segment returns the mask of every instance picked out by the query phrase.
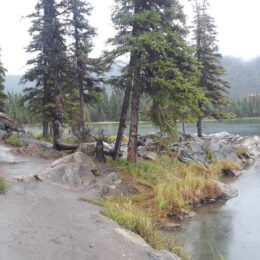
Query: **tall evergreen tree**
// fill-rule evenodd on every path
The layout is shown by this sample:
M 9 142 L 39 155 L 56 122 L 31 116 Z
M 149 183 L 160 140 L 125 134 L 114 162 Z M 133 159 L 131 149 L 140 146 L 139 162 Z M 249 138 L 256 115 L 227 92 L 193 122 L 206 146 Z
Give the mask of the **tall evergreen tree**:
M 43 127 L 43 136 L 48 138 L 49 123 L 52 121 L 55 114 L 55 104 L 56 102 L 56 114 L 61 109 L 61 102 L 58 101 L 62 99 L 62 79 L 65 75 L 66 61 L 66 48 L 64 42 L 64 32 L 61 24 L 59 21 L 59 10 L 63 5 L 62 1 L 58 3 L 54 0 L 39 0 L 35 8 L 35 12 L 27 17 L 32 18 L 32 25 L 29 31 L 33 39 L 27 49 L 27 53 L 34 53 L 35 57 L 27 62 L 27 64 L 33 67 L 23 76 L 23 82 L 34 82 L 36 86 L 25 89 L 25 99 L 28 100 L 33 109 L 42 115 Z
M 228 100 L 226 96 L 229 86 L 221 77 L 225 72 L 224 68 L 220 64 L 221 55 L 219 52 L 216 36 L 217 34 L 214 19 L 208 14 L 209 0 L 194 0 L 195 17 L 194 22 L 194 31 L 195 47 L 196 51 L 195 55 L 199 63 L 199 70 L 201 75 L 199 81 L 198 86 L 204 90 L 207 101 L 208 102 L 198 101 L 198 105 L 201 111 L 202 112 L 198 115 L 197 126 L 198 136 L 202 137 L 202 121 L 205 116 L 212 116 L 218 119 L 228 117 L 229 115 L 221 112 L 216 109 L 217 108 L 227 104 Z M 214 111 L 212 111 L 211 107 L 214 107 Z
M 170 93 L 175 95 L 178 91 L 183 94 L 178 96 L 184 99 L 189 97 L 187 89 L 189 84 L 181 70 L 185 63 L 187 64 L 184 37 L 184 17 L 181 6 L 177 0 L 146 1 L 136 0 L 117 0 L 113 20 L 118 31 L 117 35 L 111 41 L 116 47 L 113 53 L 115 57 L 122 55 L 128 54 L 130 58 L 129 64 L 123 71 L 128 80 L 126 90 L 125 97 L 118 135 L 118 140 L 123 137 L 121 129 L 125 126 L 126 113 L 131 94 L 131 105 L 130 128 L 128 151 L 128 160 L 136 162 L 138 127 L 138 118 L 140 102 L 140 98 L 144 92 L 152 97 L 155 107 L 158 108 L 163 102 L 167 100 L 162 97 L 167 96 L 170 101 Z M 176 52 L 176 56 L 169 57 L 167 56 Z
M 0 58 L 0 112 L 5 112 L 6 104 L 7 95 L 6 95 L 4 91 L 5 87 L 4 88 L 5 77 L 5 73 L 6 71 L 2 63 Z M 1 59 L 1 55 L 0 57 Z
M 87 142 L 87 138 L 90 133 L 86 124 L 87 123 L 86 114 L 86 103 L 90 103 L 97 100 L 96 95 L 97 93 L 102 91 L 100 84 L 102 79 L 98 77 L 102 72 L 102 68 L 101 67 L 98 59 L 94 59 L 89 57 L 89 55 L 93 48 L 93 44 L 92 42 L 93 38 L 96 34 L 95 30 L 89 23 L 88 18 L 91 14 L 92 7 L 87 2 L 80 0 L 68 0 L 67 4 L 68 12 L 69 36 L 71 36 L 73 40 L 70 50 L 72 55 L 72 71 L 71 75 L 74 81 L 74 85 L 77 86 L 79 94 L 80 106 L 81 120 L 82 140 Z

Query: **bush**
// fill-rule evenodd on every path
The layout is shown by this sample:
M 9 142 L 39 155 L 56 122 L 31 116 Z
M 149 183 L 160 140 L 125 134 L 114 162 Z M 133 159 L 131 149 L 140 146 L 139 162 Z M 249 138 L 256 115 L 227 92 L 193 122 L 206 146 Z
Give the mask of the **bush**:
M 22 147 L 23 145 L 23 144 L 19 138 L 15 135 L 13 135 L 4 141 L 6 142 L 4 143 L 17 147 Z

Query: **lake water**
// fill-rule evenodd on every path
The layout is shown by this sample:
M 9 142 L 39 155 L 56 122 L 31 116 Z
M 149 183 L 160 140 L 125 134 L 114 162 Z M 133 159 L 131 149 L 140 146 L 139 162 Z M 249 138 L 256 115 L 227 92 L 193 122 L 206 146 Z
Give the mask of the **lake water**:
M 258 161 L 255 166 L 248 170 L 245 174 L 231 184 L 238 189 L 239 193 L 238 197 L 230 200 L 224 204 L 206 206 L 198 210 L 195 218 L 183 224 L 182 228 L 175 234 L 179 240 L 183 241 L 185 247 L 192 255 L 192 260 L 201 260 L 220 259 L 213 256 L 220 255 L 226 260 L 256 260 L 260 259 L 260 205 L 260 161 Z M 174 233 L 168 233 L 167 236 L 171 237 Z
M 233 120 L 215 121 L 205 121 L 203 124 L 203 131 L 205 134 L 209 134 L 226 131 L 231 133 L 238 134 L 242 136 L 249 136 L 260 135 L 260 118 L 258 119 L 237 119 Z M 100 124 L 90 125 L 90 128 L 97 132 L 101 130 L 104 130 L 105 135 L 116 135 L 118 128 L 118 124 L 111 124 Z M 139 125 L 139 134 L 153 134 L 159 131 L 150 123 L 143 123 Z M 196 128 L 195 124 L 185 124 L 186 133 L 196 133 Z M 40 133 L 42 130 L 40 126 L 36 127 L 25 127 L 25 130 L 35 133 Z M 128 127 L 125 132 L 125 135 L 128 135 L 129 129 Z M 179 125 L 179 131 L 182 131 L 182 127 Z M 68 133 L 68 128 L 64 131 Z

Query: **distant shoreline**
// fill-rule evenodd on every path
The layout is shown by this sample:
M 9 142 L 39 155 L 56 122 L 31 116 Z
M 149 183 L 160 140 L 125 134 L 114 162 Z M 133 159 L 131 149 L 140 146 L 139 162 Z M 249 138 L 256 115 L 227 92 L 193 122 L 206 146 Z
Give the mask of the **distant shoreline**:
M 202 121 L 207 122 L 214 122 L 221 121 L 219 122 L 228 121 L 245 120 L 260 120 L 260 117 L 245 117 L 241 118 L 225 119 L 222 120 L 210 119 L 205 119 Z M 92 125 L 117 125 L 120 123 L 116 121 L 103 121 L 101 122 L 90 122 L 87 124 Z M 33 124 L 23 125 L 26 127 L 32 127 L 41 126 L 41 123 L 37 123 Z M 152 122 L 150 121 L 139 121 L 139 124 L 152 124 Z M 192 122 L 188 122 L 184 124 L 193 124 Z M 131 122 L 127 122 L 127 125 L 131 124 L 129 123 Z

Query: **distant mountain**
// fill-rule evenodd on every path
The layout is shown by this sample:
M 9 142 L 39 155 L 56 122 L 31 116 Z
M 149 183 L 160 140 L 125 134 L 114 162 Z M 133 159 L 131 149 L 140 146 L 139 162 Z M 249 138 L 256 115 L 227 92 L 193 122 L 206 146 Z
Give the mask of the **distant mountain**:
M 229 91 L 229 96 L 232 98 L 241 98 L 249 96 L 249 94 L 260 93 L 260 57 L 254 59 L 249 61 L 245 61 L 239 58 L 231 57 L 226 56 L 222 58 L 221 62 L 226 70 L 226 74 L 223 78 L 229 82 L 231 87 Z M 19 84 L 22 75 L 7 75 L 5 84 L 6 88 L 6 91 L 17 93 L 21 93 L 26 86 L 30 86 L 30 83 L 26 85 Z M 111 71 L 106 74 L 106 78 L 109 78 L 111 76 L 119 75 L 120 71 L 120 68 L 122 64 L 118 64 L 111 69 Z M 106 86 L 106 90 L 109 96 L 112 92 L 113 88 L 110 86 Z

